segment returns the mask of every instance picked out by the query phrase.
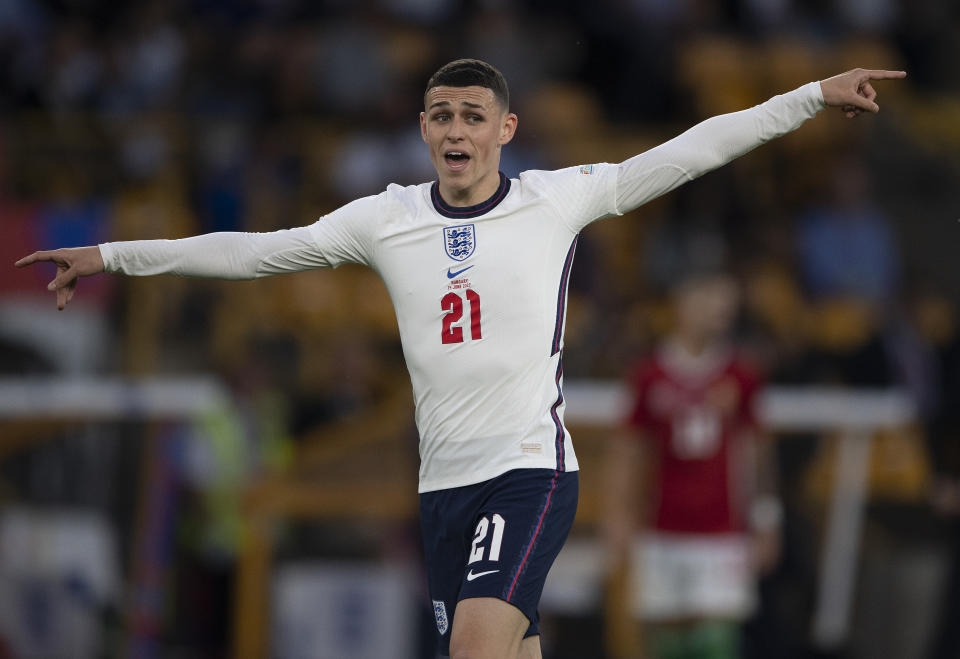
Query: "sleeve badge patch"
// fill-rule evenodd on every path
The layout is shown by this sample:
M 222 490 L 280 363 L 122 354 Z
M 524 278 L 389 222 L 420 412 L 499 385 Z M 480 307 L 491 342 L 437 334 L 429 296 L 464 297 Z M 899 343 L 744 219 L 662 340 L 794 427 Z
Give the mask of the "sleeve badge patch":
M 432 600 L 438 630 L 440 635 L 443 636 L 448 629 L 448 619 L 444 601 Z

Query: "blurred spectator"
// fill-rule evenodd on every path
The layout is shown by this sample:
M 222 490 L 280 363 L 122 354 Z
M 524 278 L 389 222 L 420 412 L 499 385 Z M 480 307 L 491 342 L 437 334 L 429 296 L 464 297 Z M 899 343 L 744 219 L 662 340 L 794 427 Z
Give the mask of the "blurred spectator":
M 89 33 L 89 27 L 80 22 L 62 26 L 58 31 L 51 50 L 46 93 L 51 110 L 80 110 L 91 109 L 96 103 L 100 89 L 104 72 L 103 57 Z
M 391 133 L 355 132 L 344 140 L 336 156 L 338 166 L 332 173 L 334 189 L 340 198 L 351 199 L 376 193 L 390 183 L 409 185 L 433 178 L 435 174 L 429 159 L 424 152 L 424 146 L 419 129 L 410 117 L 410 127 Z
M 202 232 L 231 231 L 242 230 L 245 218 L 246 171 L 250 164 L 249 152 L 250 146 L 249 126 L 243 121 L 227 121 L 221 120 L 207 124 L 197 143 L 199 164 L 202 168 L 198 177 L 197 200 L 202 212 Z
M 882 33 L 887 32 L 896 20 L 898 12 L 898 3 L 894 0 L 838 0 L 837 7 L 841 16 L 858 32 Z
M 384 9 L 397 17 L 406 20 L 413 20 L 427 24 L 437 24 L 449 18 L 458 8 L 459 0 L 380 0 Z
M 387 65 L 388 55 L 384 50 L 386 42 L 383 31 L 377 22 L 364 20 L 359 16 L 330 26 L 317 36 L 314 69 L 317 97 L 321 106 L 335 113 L 352 116 L 370 116 L 380 111 L 381 105 L 389 96 L 388 91 L 392 83 Z
M 755 26 L 763 33 L 780 29 L 787 25 L 792 13 L 792 0 L 742 0 L 742 10 L 747 23 Z
M 131 100 L 131 104 L 138 109 L 150 109 L 170 106 L 178 92 L 185 55 L 185 43 L 179 30 L 164 18 L 164 3 L 149 3 L 137 12 L 130 24 L 123 29 L 123 40 L 115 50 L 120 77 L 110 88 L 124 90 Z
M 814 298 L 851 296 L 868 300 L 882 307 L 896 296 L 900 268 L 896 240 L 887 218 L 873 200 L 868 170 L 859 160 L 847 157 L 830 169 L 829 199 L 807 211 L 801 219 L 798 240 L 799 258 L 805 285 Z
M 954 3 L 937 0 L 917 0 L 899 3 L 900 17 L 895 26 L 898 45 L 905 58 L 915 83 L 929 91 L 937 94 L 949 91 L 955 94 L 960 91 L 960 72 L 953 64 L 957 59 L 960 43 L 956 36 L 957 25 L 960 18 L 960 8 Z
M 570 25 L 553 23 L 545 16 L 528 17 L 523 11 L 518 11 L 506 3 L 489 9 L 476 15 L 466 31 L 465 52 L 473 53 L 475 57 L 489 62 L 501 70 L 509 82 L 513 105 L 519 105 L 526 94 L 530 94 L 545 82 L 566 78 L 576 69 L 580 58 L 578 49 L 571 46 L 577 43 L 577 36 Z

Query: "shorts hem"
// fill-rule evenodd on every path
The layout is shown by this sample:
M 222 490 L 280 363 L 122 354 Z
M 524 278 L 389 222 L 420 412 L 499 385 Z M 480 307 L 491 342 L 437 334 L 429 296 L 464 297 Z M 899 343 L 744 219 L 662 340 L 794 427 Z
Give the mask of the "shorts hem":
M 527 619 L 529 624 L 533 625 L 534 621 L 530 614 L 522 609 L 517 603 L 508 601 L 505 597 L 498 595 L 465 594 L 464 596 L 458 598 L 457 603 L 470 599 L 496 599 L 509 605 L 521 612 Z M 539 631 L 535 632 L 539 635 Z

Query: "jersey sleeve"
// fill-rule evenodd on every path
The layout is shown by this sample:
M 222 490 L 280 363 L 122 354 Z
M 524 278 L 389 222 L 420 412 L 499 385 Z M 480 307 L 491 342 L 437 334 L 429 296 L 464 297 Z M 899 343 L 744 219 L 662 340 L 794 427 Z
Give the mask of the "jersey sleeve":
M 99 246 L 106 272 L 138 276 L 162 274 L 240 280 L 325 267 L 336 267 L 345 261 L 370 265 L 372 258 L 372 229 L 376 220 L 377 197 L 368 197 L 351 203 L 326 216 L 309 226 L 264 233 L 222 232 L 175 240 L 151 240 L 104 243 Z
M 620 214 L 616 203 L 617 165 L 605 163 L 576 166 L 553 171 L 533 171 L 524 173 L 533 177 L 546 196 L 550 199 L 566 225 L 575 233 L 597 219 Z
M 308 227 L 319 255 L 326 266 L 335 268 L 344 263 L 357 263 L 370 266 L 374 266 L 375 250 L 375 229 L 382 215 L 386 192 L 379 195 L 362 198 L 352 202 L 322 217 L 316 222 Z
M 812 82 L 793 91 L 773 97 L 767 101 L 750 109 L 713 117 L 700 123 L 673 139 L 621 163 L 616 168 L 617 173 L 615 206 L 618 213 L 627 212 L 743 155 L 766 142 L 796 129 L 826 106 L 819 82 Z

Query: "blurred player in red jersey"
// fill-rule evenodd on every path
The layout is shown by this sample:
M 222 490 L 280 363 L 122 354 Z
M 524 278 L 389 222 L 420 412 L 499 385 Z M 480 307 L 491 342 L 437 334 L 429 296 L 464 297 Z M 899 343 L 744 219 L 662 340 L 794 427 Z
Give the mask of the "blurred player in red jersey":
M 716 271 L 694 273 L 684 277 L 674 290 L 675 327 L 672 333 L 631 375 L 632 407 L 621 434 L 611 443 L 607 479 L 606 531 L 616 562 L 630 561 L 632 613 L 644 622 L 647 656 L 659 659 L 731 659 L 739 656 L 739 624 L 751 614 L 756 604 L 755 583 L 757 574 L 773 567 L 779 556 L 781 508 L 776 495 L 771 446 L 763 440 L 755 411 L 759 379 L 737 354 L 729 336 L 739 303 L 738 283 L 729 275 Z

